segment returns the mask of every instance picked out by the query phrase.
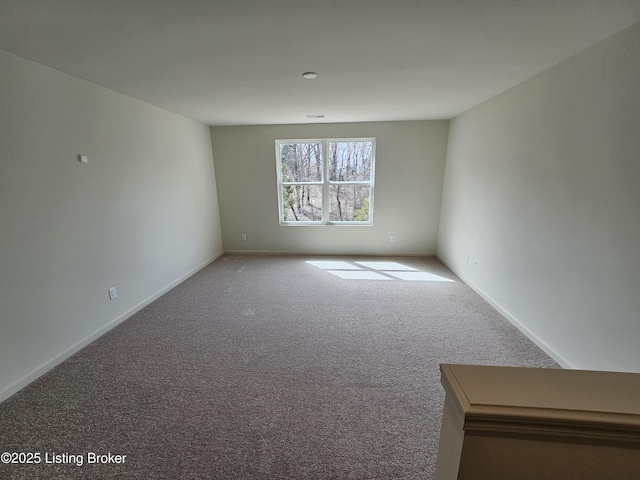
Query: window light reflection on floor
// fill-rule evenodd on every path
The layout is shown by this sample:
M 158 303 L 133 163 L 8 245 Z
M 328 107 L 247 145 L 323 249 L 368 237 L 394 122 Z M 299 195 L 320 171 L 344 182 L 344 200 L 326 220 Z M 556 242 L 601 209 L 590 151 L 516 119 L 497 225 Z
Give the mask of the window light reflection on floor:
M 453 280 L 427 272 L 422 272 L 415 268 L 395 262 L 383 261 L 372 261 L 354 262 L 327 260 L 306 261 L 305 262 L 343 279 L 354 280 L 397 280 L 431 282 L 455 282 Z
M 403 280 L 412 281 L 425 281 L 448 282 L 454 282 L 452 280 L 436 275 L 426 272 L 415 271 L 407 272 L 395 272 L 385 271 L 384 273 Z
M 396 262 L 380 261 L 368 261 L 366 262 L 354 262 L 357 264 L 375 270 L 382 271 L 386 270 L 391 271 L 417 271 L 417 269 Z
M 344 261 L 309 261 L 305 262 L 322 269 L 329 270 L 361 270 L 361 268 L 357 266 Z
M 355 271 L 353 270 L 338 271 L 336 270 L 326 270 L 330 273 L 344 279 L 357 280 L 394 280 L 391 278 L 372 271 L 362 270 Z

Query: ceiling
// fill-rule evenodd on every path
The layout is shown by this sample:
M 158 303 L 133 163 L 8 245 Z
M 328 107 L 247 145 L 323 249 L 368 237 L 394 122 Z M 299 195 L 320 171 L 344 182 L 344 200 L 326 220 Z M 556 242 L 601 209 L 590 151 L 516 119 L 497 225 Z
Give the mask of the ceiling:
M 119 0 L 0 0 L 0 48 L 15 54 L 210 125 L 227 125 L 344 122 L 451 118 L 616 33 L 640 21 L 640 0 Z M 304 80 L 301 74 L 309 70 L 319 73 L 318 79 Z M 306 115 L 327 115 L 322 119 L 308 119 Z

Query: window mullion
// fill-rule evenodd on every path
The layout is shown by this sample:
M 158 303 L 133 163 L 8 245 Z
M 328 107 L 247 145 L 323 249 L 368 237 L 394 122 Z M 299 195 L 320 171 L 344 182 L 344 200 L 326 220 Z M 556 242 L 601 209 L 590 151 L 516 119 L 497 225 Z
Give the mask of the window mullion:
M 323 224 L 329 223 L 330 216 L 329 214 L 330 208 L 329 185 L 328 145 L 328 141 L 324 140 L 322 143 L 322 155 L 323 169 L 322 173 L 323 177 L 323 183 L 322 220 Z

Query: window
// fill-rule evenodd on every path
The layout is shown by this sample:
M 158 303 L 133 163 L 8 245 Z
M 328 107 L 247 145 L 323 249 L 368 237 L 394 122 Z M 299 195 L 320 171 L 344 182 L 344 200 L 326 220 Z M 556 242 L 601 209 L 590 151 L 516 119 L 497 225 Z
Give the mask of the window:
M 348 139 L 276 140 L 279 215 L 280 225 L 325 225 L 329 224 L 352 225 L 372 225 L 375 151 L 375 138 Z

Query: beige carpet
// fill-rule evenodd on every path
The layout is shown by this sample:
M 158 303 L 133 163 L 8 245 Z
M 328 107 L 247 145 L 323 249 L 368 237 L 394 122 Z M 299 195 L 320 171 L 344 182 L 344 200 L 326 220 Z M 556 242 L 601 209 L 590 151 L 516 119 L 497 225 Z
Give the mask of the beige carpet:
M 279 479 L 432 479 L 434 474 L 444 393 L 439 381 L 439 363 L 463 363 L 557 368 L 555 363 L 434 258 L 316 258 L 293 256 L 224 256 L 0 405 L 0 451 L 5 452 L 40 452 L 40 464 L 0 464 L 0 478 Z M 90 453 L 127 455 L 121 463 L 88 463 Z M 368 261 L 387 261 L 403 266 L 362 263 Z M 328 260 L 344 262 L 334 265 L 308 263 Z M 376 279 L 344 279 L 351 276 Z

